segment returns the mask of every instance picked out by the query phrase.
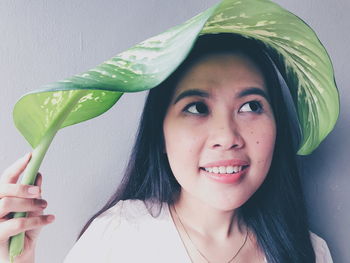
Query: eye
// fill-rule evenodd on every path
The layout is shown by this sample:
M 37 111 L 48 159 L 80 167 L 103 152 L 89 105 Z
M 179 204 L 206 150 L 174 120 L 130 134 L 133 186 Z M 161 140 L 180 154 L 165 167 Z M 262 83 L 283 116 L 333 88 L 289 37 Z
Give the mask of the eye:
M 240 112 L 248 112 L 261 113 L 263 109 L 261 102 L 254 100 L 256 101 L 250 101 L 246 103 L 240 108 Z
M 203 115 L 208 113 L 208 108 L 206 104 L 202 102 L 194 102 L 189 104 L 184 108 L 184 110 L 182 111 L 192 114 L 199 115 Z

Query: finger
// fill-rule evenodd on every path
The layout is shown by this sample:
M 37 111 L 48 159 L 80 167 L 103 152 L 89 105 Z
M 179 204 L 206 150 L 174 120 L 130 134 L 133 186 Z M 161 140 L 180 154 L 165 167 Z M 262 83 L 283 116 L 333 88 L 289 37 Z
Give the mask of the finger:
M 31 159 L 32 153 L 29 153 L 19 159 L 15 162 L 3 172 L 0 179 L 0 183 L 15 183 L 17 182 L 20 175 L 25 169 L 30 159 Z
M 18 184 L 0 184 L 0 198 L 9 197 L 33 198 L 39 198 L 41 193 L 40 194 L 41 190 L 39 186 L 26 185 Z
M 3 218 L 10 213 L 15 212 L 25 212 L 42 210 L 46 208 L 47 207 L 47 203 L 45 200 L 41 199 L 33 199 L 13 198 L 6 197 L 0 200 L 0 218 Z
M 26 231 L 39 228 L 44 226 L 54 221 L 54 216 L 52 215 L 44 215 L 42 216 L 35 217 L 21 218 L 17 218 L 11 219 L 1 223 L 0 226 L 0 243 L 4 242 L 8 242 L 7 241 L 10 237 Z
M 29 217 L 33 217 L 43 215 L 44 211 L 44 209 L 40 209 L 36 211 L 31 211 L 27 213 L 28 218 Z
M 36 211 L 27 211 L 27 217 L 32 217 L 39 216 L 44 214 L 44 210 L 46 209 L 40 209 Z M 0 219 L 0 223 L 8 220 L 13 218 L 13 214 L 15 213 L 10 212 L 12 213 L 10 213 L 5 216 L 1 218 Z

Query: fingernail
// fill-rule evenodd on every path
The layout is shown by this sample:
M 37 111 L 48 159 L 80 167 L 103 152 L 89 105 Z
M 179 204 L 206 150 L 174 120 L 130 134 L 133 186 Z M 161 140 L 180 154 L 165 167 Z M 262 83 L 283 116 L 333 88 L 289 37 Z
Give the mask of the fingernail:
M 39 192 L 39 188 L 37 187 L 29 187 L 28 189 L 28 193 L 31 194 L 38 194 Z
M 42 199 L 40 206 L 44 208 L 48 207 L 47 206 L 47 202 L 43 200 Z

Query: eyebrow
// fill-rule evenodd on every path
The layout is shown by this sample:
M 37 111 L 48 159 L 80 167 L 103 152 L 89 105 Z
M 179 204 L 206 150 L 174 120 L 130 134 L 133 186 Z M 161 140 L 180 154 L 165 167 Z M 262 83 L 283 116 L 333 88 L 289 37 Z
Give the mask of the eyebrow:
M 187 97 L 196 96 L 207 98 L 209 98 L 212 96 L 207 92 L 202 90 L 196 89 L 189 89 L 191 90 L 187 90 L 179 94 L 174 101 L 174 105 L 175 104 L 180 100 Z M 270 101 L 269 97 L 265 91 L 259 88 L 253 87 L 251 87 L 240 92 L 236 97 L 237 98 L 241 98 L 250 95 L 259 95 L 263 97 L 269 102 L 271 102 Z
M 208 92 L 201 90 L 195 89 L 191 89 L 183 92 L 178 95 L 175 100 L 174 103 L 175 104 L 180 100 L 187 97 L 196 96 L 208 98 L 210 97 L 210 94 Z
M 270 99 L 267 93 L 263 90 L 259 88 L 253 87 L 246 89 L 240 92 L 237 96 L 237 98 L 241 98 L 250 95 L 259 95 L 263 97 L 269 102 L 270 102 Z

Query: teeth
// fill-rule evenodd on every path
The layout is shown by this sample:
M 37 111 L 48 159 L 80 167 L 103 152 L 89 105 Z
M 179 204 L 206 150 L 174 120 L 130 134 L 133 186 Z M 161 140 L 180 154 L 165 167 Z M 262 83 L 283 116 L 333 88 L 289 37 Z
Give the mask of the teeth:
M 219 169 L 219 173 L 220 173 L 223 174 L 221 173 L 226 173 L 226 168 L 224 166 L 220 166 Z
M 229 165 L 226 169 L 226 172 L 229 173 L 233 173 L 235 171 L 234 167 L 230 166 Z
M 217 167 L 203 168 L 208 172 L 218 174 L 230 174 L 240 172 L 242 170 L 242 166 L 230 166 L 224 167 L 226 166 L 219 166 L 221 167 Z

